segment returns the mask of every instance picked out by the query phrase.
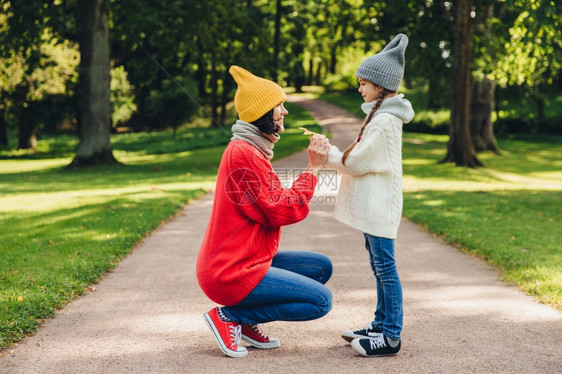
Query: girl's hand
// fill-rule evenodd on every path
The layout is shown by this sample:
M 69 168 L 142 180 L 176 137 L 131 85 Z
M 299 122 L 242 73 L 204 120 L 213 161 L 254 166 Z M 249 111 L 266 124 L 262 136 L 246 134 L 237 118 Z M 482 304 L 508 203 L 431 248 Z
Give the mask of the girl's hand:
M 328 140 L 325 135 L 317 134 L 311 137 L 309 146 L 308 147 L 309 163 L 308 168 L 313 171 L 317 171 L 325 165 L 327 161 L 327 156 L 331 146 Z

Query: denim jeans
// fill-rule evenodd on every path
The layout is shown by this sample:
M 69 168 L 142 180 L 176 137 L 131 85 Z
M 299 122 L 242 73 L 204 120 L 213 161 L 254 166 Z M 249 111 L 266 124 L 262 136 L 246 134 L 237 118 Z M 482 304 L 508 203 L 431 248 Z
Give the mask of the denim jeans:
M 331 261 L 326 255 L 320 253 L 304 251 L 279 251 L 273 259 L 272 265 L 262 280 L 252 291 L 249 295 L 236 305 L 224 307 L 223 310 L 230 319 L 241 324 L 255 324 L 276 321 L 306 321 L 319 318 L 327 314 L 332 309 L 332 293 L 324 284 L 331 278 L 333 268 Z
M 371 323 L 374 327 L 383 331 L 383 334 L 392 339 L 400 340 L 401 332 L 403 324 L 403 309 L 402 288 L 396 266 L 396 262 L 394 256 L 394 240 L 380 237 L 376 237 L 365 233 L 365 245 L 369 253 L 370 264 L 376 278 L 377 292 L 377 301 L 376 310 L 374 314 L 375 320 Z

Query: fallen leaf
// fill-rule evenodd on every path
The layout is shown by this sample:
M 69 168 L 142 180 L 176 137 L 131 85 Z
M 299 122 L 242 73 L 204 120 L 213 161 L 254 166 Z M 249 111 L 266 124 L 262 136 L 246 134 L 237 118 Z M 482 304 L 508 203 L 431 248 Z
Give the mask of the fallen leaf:
M 315 135 L 318 133 L 309 130 L 303 127 L 299 127 L 298 129 L 302 130 L 304 132 L 303 135 Z

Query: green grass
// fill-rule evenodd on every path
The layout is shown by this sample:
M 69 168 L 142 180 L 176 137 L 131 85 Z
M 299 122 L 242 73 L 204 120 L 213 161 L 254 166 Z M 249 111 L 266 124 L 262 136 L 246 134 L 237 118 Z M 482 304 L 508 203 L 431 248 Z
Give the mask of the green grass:
M 213 188 L 221 155 L 231 136 L 230 128 L 187 128 L 179 131 L 174 142 L 171 132 L 114 135 L 112 139 L 115 155 L 122 165 L 78 169 L 64 169 L 71 162 L 76 143 L 75 137 L 61 136 L 39 140 L 37 152 L 7 150 L 0 153 L 0 348 L 6 347 L 33 333 L 43 319 L 52 317 L 55 311 L 77 296 L 87 292 L 88 287 L 97 282 L 139 243 L 142 239 L 177 212 L 184 204 Z M 305 148 L 309 142 L 296 127 L 305 125 L 315 131 L 321 130 L 305 111 L 291 104 L 286 104 L 290 114 L 286 119 L 287 129 L 275 149 L 275 160 Z
M 485 259 L 500 269 L 505 280 L 515 284 L 538 300 L 562 311 L 562 232 L 559 227 L 562 220 L 562 161 L 561 137 L 539 138 L 524 140 L 516 138 L 498 140 L 503 155 L 485 153 L 478 155 L 487 168 L 469 169 L 456 167 L 451 164 L 438 164 L 446 153 L 447 136 L 420 134 L 405 134 L 403 147 L 404 181 L 404 215 L 467 252 Z

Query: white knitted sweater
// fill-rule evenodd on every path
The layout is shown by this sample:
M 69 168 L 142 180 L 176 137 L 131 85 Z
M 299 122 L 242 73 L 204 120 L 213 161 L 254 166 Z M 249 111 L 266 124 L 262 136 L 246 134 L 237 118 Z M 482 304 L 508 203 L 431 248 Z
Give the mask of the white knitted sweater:
M 339 190 L 335 216 L 340 221 L 370 235 L 392 239 L 396 238 L 402 212 L 402 125 L 411 121 L 414 115 L 411 103 L 400 94 L 384 100 L 382 104 L 371 121 L 366 127 L 359 142 L 348 156 L 345 166 L 341 163 L 342 153 L 337 147 L 332 146 L 329 152 L 327 167 L 336 169 L 343 174 Z M 362 110 L 368 115 L 375 102 L 362 104 Z

